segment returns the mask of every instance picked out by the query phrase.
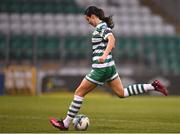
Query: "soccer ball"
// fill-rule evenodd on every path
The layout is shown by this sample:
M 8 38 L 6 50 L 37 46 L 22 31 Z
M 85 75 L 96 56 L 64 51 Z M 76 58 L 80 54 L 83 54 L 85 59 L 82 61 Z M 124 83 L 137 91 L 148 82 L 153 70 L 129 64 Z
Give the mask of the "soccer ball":
M 73 120 L 73 124 L 75 129 L 78 130 L 87 130 L 88 126 L 90 125 L 89 118 L 85 115 L 80 114 L 80 115 L 75 116 L 75 118 Z

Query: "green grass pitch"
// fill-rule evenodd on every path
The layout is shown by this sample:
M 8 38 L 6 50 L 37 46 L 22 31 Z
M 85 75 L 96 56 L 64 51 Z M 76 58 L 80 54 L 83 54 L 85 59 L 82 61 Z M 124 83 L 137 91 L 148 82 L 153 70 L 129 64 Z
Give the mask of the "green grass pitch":
M 117 97 L 106 94 L 96 93 L 92 93 L 87 95 L 83 104 L 82 108 L 79 113 L 87 115 L 90 119 L 90 126 L 87 131 L 82 131 L 85 133 L 132 133 L 130 132 L 139 133 L 173 133 L 175 132 L 180 133 L 180 97 L 176 96 L 163 97 L 145 96 L 139 96 L 120 99 Z M 57 133 L 61 131 L 52 127 L 49 122 L 49 117 L 65 117 L 68 108 L 74 94 L 66 93 L 60 93 L 56 94 L 49 94 L 38 96 L 0 96 L 0 133 L 20 132 L 29 133 L 27 132 L 38 133 Z M 67 133 L 80 133 L 79 131 L 75 131 L 72 125 Z

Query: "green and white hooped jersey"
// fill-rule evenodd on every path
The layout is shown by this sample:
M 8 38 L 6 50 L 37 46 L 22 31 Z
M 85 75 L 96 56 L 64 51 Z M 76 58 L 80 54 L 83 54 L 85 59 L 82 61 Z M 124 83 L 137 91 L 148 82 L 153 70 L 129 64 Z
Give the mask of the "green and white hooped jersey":
M 98 24 L 95 29 L 93 33 L 92 34 L 92 47 L 93 51 L 92 58 L 92 68 L 102 68 L 109 67 L 115 65 L 114 60 L 112 58 L 112 52 L 110 52 L 106 59 L 104 63 L 99 63 L 98 61 L 99 57 L 103 55 L 103 51 L 106 49 L 108 41 L 107 39 L 108 35 L 112 34 L 111 28 L 109 28 L 105 22 L 102 22 Z

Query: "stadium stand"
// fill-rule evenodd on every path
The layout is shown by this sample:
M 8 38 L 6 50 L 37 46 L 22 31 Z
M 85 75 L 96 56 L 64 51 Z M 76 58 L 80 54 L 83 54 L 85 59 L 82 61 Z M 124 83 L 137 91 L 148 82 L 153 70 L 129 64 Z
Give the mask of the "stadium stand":
M 132 63 L 138 66 L 143 64 L 144 68 L 148 66 L 159 68 L 153 70 L 164 73 L 180 73 L 180 58 L 179 54 L 180 48 L 180 37 L 176 33 L 175 27 L 171 24 L 166 22 L 160 15 L 154 14 L 148 6 L 142 6 L 139 0 L 98 0 L 94 1 L 82 0 L 10 0 L 0 0 L 0 60 L 15 61 L 28 61 L 35 64 L 40 60 L 46 61 L 51 60 L 62 62 L 63 60 L 67 62 L 82 60 L 88 61 L 87 60 L 91 51 L 90 46 L 90 39 L 89 39 L 92 28 L 88 26 L 82 14 L 85 8 L 89 5 L 97 5 L 103 8 L 108 15 L 113 15 L 115 26 L 113 31 L 117 37 L 117 48 L 114 53 L 115 58 L 122 63 L 123 62 L 128 63 Z

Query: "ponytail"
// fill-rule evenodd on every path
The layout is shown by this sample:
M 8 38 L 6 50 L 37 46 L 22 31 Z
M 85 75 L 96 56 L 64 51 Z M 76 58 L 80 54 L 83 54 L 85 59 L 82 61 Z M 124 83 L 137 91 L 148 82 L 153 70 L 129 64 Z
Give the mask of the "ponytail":
M 107 22 L 105 23 L 109 26 L 108 27 L 112 29 L 113 27 L 114 29 L 114 25 L 113 21 L 112 16 L 108 16 L 110 17 L 105 17 L 101 19 L 105 22 Z
M 93 14 L 97 16 L 98 18 L 106 23 L 108 27 L 112 29 L 114 26 L 113 19 L 112 21 L 112 16 L 107 17 L 104 15 L 104 11 L 101 9 L 94 6 L 91 6 L 87 8 L 84 13 L 85 15 L 90 16 Z

